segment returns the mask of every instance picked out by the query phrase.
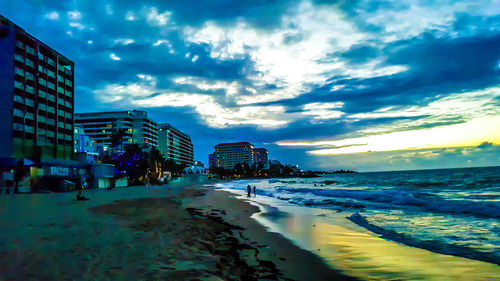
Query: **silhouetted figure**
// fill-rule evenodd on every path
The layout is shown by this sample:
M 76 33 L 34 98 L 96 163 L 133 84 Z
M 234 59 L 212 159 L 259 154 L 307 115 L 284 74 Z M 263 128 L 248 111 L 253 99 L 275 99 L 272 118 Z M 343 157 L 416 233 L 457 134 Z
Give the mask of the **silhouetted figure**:
M 81 188 L 78 193 L 76 199 L 78 201 L 85 201 L 90 199 L 88 198 L 87 198 L 82 195 L 82 191 L 86 190 L 88 186 L 88 185 L 85 179 L 82 179 Z
M 254 198 L 256 195 L 256 186 L 253 186 L 253 188 Z
M 249 185 L 248 184 L 247 189 L 248 197 L 252 196 L 251 195 L 251 186 Z
M 85 197 L 81 194 L 82 192 L 82 190 L 80 190 L 77 195 L 76 200 L 79 201 L 85 201 L 90 199 Z

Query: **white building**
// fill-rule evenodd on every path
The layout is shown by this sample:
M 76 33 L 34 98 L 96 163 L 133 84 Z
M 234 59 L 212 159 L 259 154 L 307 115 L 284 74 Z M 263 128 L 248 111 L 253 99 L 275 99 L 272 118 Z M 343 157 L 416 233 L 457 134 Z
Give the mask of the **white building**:
M 99 112 L 93 113 L 81 113 L 75 114 L 75 125 L 81 128 L 87 136 L 94 140 L 97 146 L 110 147 L 113 145 L 113 135 L 121 132 L 123 136 L 117 148 L 120 148 L 126 144 L 130 144 L 134 143 L 148 147 L 158 147 L 158 130 L 157 123 L 149 119 L 145 111 L 133 110 L 129 111 Z
M 251 167 L 253 163 L 253 145 L 247 142 L 238 142 L 234 143 L 223 143 L 215 145 L 215 153 L 214 151 L 215 159 L 215 167 L 222 167 L 225 169 L 234 169 L 234 166 L 239 163 L 242 164 L 246 164 Z

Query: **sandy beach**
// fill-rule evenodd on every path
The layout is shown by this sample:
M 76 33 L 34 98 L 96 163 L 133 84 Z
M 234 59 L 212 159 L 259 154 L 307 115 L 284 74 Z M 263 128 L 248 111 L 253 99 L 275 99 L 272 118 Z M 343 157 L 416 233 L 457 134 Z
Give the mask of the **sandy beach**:
M 146 188 L 141 186 L 110 190 L 90 190 L 85 194 L 91 201 L 75 201 L 76 193 L 31 194 L 0 197 L 0 280 L 191 280 L 195 279 L 208 280 L 355 280 L 334 269 L 316 255 L 300 248 L 279 234 L 270 232 L 250 216 L 260 208 L 235 198 L 230 193 L 199 185 L 173 184 Z

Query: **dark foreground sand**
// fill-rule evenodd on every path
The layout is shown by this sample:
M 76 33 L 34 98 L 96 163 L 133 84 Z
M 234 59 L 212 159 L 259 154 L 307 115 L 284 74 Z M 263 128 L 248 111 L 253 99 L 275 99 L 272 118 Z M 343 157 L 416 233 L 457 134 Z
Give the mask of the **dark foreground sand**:
M 226 192 L 198 186 L 183 187 L 139 187 L 119 189 L 111 191 L 96 191 L 85 194 L 92 200 L 84 202 L 74 200 L 75 194 L 40 194 L 0 197 L 0 280 L 191 280 L 195 279 L 208 280 L 354 280 L 330 268 L 317 256 L 296 246 L 279 234 L 267 232 L 265 228 L 249 217 L 259 209 L 233 197 Z

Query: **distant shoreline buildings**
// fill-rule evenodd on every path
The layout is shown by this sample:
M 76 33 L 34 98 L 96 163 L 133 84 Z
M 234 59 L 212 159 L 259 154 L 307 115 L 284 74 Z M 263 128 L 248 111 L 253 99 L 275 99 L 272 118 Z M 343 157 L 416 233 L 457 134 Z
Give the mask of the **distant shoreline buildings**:
M 214 153 L 209 155 L 209 166 L 211 167 L 229 169 L 227 170 L 234 169 L 235 164 L 241 164 L 251 166 L 256 166 L 260 164 L 265 169 L 269 169 L 268 150 L 264 148 L 254 148 L 253 144 L 246 142 L 235 142 L 233 143 L 223 143 L 217 144 L 214 148 Z

